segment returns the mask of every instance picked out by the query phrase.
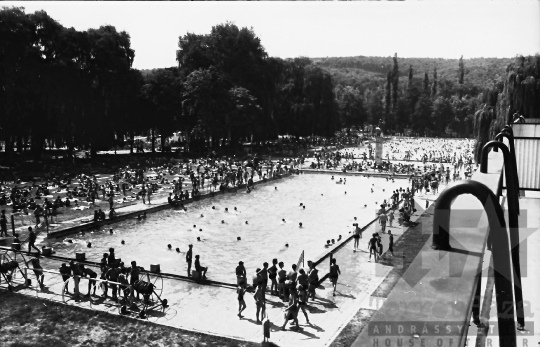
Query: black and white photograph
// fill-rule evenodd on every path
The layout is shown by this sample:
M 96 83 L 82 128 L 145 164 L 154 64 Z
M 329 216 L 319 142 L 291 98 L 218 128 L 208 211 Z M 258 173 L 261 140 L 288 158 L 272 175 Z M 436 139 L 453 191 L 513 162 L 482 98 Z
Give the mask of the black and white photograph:
M 5 347 L 384 347 L 519 347 L 540 346 L 540 274 L 540 45 L 540 0 L 429 1 L 2 1 L 0 7 L 0 346 Z

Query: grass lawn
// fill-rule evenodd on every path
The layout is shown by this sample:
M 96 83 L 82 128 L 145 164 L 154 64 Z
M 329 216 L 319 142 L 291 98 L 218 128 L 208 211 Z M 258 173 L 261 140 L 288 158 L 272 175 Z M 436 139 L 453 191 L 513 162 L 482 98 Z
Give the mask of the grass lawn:
M 97 346 L 101 347 L 114 346 L 195 346 L 251 347 L 262 346 L 258 343 L 246 342 L 181 330 L 147 322 L 61 304 L 0 290 L 0 306 L 2 310 L 0 317 L 0 346 L 7 347 L 25 347 L 33 346 L 56 347 Z

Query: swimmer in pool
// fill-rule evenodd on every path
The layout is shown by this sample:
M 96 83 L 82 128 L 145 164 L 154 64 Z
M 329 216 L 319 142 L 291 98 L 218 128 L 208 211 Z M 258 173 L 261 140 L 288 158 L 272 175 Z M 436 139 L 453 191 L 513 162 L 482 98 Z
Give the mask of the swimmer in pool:
M 140 220 L 138 221 L 142 220 L 142 218 L 140 214 L 137 216 L 137 220 Z
M 305 209 L 305 204 L 303 207 L 304 211 Z
M 374 191 L 372 187 L 371 189 L 371 193 L 375 192 Z
M 205 216 L 202 214 L 199 216 L 202 218 Z
M 228 208 L 225 208 L 225 212 L 228 212 Z M 235 207 L 235 209 L 236 209 L 236 208 Z
M 285 219 L 282 219 L 282 222 L 285 223 L 286 222 Z

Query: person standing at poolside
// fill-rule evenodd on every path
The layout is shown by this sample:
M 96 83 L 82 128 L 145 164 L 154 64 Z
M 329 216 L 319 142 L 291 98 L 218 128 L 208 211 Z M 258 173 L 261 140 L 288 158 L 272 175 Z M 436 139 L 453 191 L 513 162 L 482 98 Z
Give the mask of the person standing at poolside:
M 374 233 L 368 243 L 368 246 L 370 253 L 368 262 L 371 262 L 371 255 L 373 254 L 375 263 L 377 260 L 377 242 L 378 240 L 375 233 Z
M 188 251 L 186 253 L 186 262 L 188 265 L 187 271 L 188 275 L 188 277 L 191 277 L 191 273 L 192 257 L 192 249 L 193 245 L 191 244 L 190 243 Z
M 240 261 L 238 266 L 236 268 L 237 285 L 239 286 L 243 284 L 243 283 L 247 283 L 246 278 L 246 270 L 242 261 Z
M 82 271 L 81 270 L 78 263 L 76 263 L 72 260 L 71 262 L 70 260 L 70 267 L 73 275 L 74 285 L 74 296 L 79 298 L 80 294 L 79 287 L 80 279 L 82 275 Z M 106 297 L 106 292 L 105 295 Z
M 297 269 L 297 265 L 295 264 L 292 265 L 292 269 L 287 275 L 287 276 L 294 286 L 293 290 L 297 289 L 296 288 L 297 275 L 298 275 L 296 271 Z
M 355 228 L 353 238 L 354 236 L 354 248 L 355 250 L 358 249 L 359 244 L 359 240 L 361 237 L 361 232 L 360 228 L 359 228 L 357 223 L 354 223 L 353 225 Z
M 242 283 L 238 285 L 237 292 L 238 296 L 237 296 L 239 304 L 239 306 L 238 317 L 243 318 L 242 314 L 241 313 L 245 310 L 247 306 L 245 302 L 244 297 L 246 290 L 246 286 L 245 282 L 242 282 Z
M 278 295 L 279 293 L 278 287 L 278 283 L 276 279 L 277 277 L 277 265 L 278 261 L 275 257 L 272 261 L 273 265 L 268 269 L 268 276 L 271 281 L 271 285 L 270 292 L 271 290 L 271 295 Z
M 394 218 L 394 210 L 390 210 L 388 214 L 388 216 L 389 226 L 392 227 L 392 225 Z M 389 232 L 390 234 L 390 231 Z
M 310 269 L 308 273 L 308 278 L 309 284 L 308 289 L 308 293 L 312 300 L 316 299 L 315 298 L 315 290 L 318 284 L 319 279 L 318 274 L 318 269 L 317 269 L 312 261 L 308 261 L 308 265 Z
M 388 218 L 384 212 L 382 212 L 379 216 L 379 222 L 382 228 L 382 233 L 385 233 L 386 225 L 387 220 Z
M 278 272 L 278 285 L 279 295 L 282 300 L 284 298 L 285 290 L 285 284 L 284 286 L 286 279 L 286 270 L 283 269 L 284 265 L 283 261 L 278 263 L 280 269 Z
M 268 279 L 268 265 L 270 265 L 266 262 L 264 262 L 263 265 L 263 269 L 261 269 L 259 275 L 261 279 L 260 281 L 260 285 L 262 288 L 263 301 L 265 298 L 265 293 L 267 285 Z
M 264 316 L 265 312 L 265 308 L 263 290 L 262 286 L 257 286 L 255 292 L 253 296 L 255 300 L 256 304 L 256 314 L 257 324 L 260 324 L 262 319 Z M 259 312 L 261 312 L 261 320 L 259 320 Z
M 307 291 L 304 285 L 299 284 L 297 288 L 298 290 L 298 296 L 297 294 L 299 308 L 303 313 L 306 319 L 308 325 L 309 324 L 310 324 L 307 312 L 306 313 L 307 299 Z
M 333 296 L 335 296 L 335 294 L 338 278 L 340 274 L 341 274 L 340 269 L 336 262 L 336 258 L 332 258 L 332 264 L 331 262 L 329 277 L 331 282 L 333 286 Z

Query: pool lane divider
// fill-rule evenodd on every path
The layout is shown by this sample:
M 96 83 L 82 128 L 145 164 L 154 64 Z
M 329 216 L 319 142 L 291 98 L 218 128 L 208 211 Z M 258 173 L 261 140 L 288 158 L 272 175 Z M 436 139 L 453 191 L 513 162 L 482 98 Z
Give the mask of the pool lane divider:
M 103 221 L 86 223 L 73 227 L 57 231 L 52 231 L 47 235 L 47 239 L 59 238 L 85 231 L 98 229 L 106 225 L 112 224 L 135 217 L 144 212 L 151 213 L 170 208 L 176 209 L 168 203 L 158 204 L 144 210 L 141 210 L 119 215 L 113 219 L 107 219 Z M 192 198 L 184 200 L 180 200 L 179 203 L 185 205 L 193 202 L 202 200 L 226 193 L 236 193 L 238 189 L 242 189 L 246 187 L 245 183 L 233 188 L 228 188 L 224 191 L 218 191 L 202 194 L 198 197 L 194 199 Z M 286 173 L 276 177 L 269 178 L 255 182 L 254 185 L 258 185 L 278 180 L 287 177 L 294 175 L 291 173 Z
M 341 175 L 346 176 L 360 176 L 367 177 L 365 176 L 376 177 L 386 177 L 390 178 L 409 179 L 411 175 L 402 174 L 398 174 L 384 173 L 364 172 L 344 171 L 346 172 L 340 171 L 324 170 L 310 169 L 299 169 L 299 171 L 303 173 L 316 174 L 331 174 L 337 176 Z M 424 177 L 419 175 L 414 175 L 415 178 Z

